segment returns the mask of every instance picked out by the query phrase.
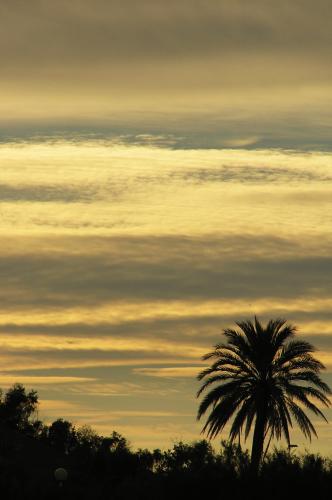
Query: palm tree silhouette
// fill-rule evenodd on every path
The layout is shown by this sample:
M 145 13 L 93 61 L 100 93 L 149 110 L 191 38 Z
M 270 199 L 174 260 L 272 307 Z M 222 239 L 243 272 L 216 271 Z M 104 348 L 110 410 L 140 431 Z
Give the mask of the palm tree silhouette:
M 203 356 L 204 360 L 212 359 L 213 363 L 198 375 L 198 380 L 205 380 L 197 394 L 197 398 L 212 384 L 212 388 L 200 403 L 197 417 L 198 421 L 211 406 L 211 411 L 202 430 L 211 439 L 221 432 L 228 421 L 232 420 L 230 432 L 230 440 L 239 439 L 243 431 L 246 440 L 254 423 L 251 457 L 251 465 L 253 472 L 257 473 L 263 456 L 265 437 L 280 439 L 283 435 L 290 446 L 289 428 L 294 418 L 306 438 L 311 439 L 312 433 L 317 437 L 314 426 L 303 409 L 310 410 L 327 421 L 320 409 L 312 402 L 312 398 L 327 407 L 330 403 L 326 395 L 331 393 L 329 386 L 323 382 L 319 375 L 320 370 L 324 369 L 324 365 L 312 356 L 315 349 L 310 343 L 300 340 L 292 340 L 297 328 L 280 319 L 270 320 L 265 328 L 256 317 L 253 322 L 249 320 L 237 323 L 239 330 L 227 329 L 223 331 L 228 343 L 216 344 L 213 351 Z

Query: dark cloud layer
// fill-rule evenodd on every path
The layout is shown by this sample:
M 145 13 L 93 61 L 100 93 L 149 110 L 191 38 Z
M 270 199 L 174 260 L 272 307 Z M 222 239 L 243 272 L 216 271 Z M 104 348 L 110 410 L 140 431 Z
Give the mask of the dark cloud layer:
M 64 61 L 79 62 L 109 62 L 113 60 L 161 58 L 166 57 L 178 58 L 187 55 L 222 54 L 231 50 L 250 51 L 282 50 L 289 52 L 292 48 L 305 54 L 307 50 L 331 53 L 331 29 L 330 4 L 327 0 L 311 1 L 299 0 L 291 2 L 283 1 L 279 2 L 259 0 L 252 1 L 238 0 L 233 2 L 212 0 L 189 0 L 165 2 L 161 0 L 144 0 L 140 2 L 133 0 L 78 0 L 69 2 L 45 0 L 26 2 L 22 0 L 6 0 L 1 3 L 1 50 L 3 58 L 9 66 L 18 62 L 39 66 L 46 62 L 62 66 Z
M 70 187 L 61 184 L 57 185 L 38 185 L 34 184 L 30 185 L 18 185 L 0 184 L 0 201 L 5 202 L 62 202 L 66 203 L 81 202 L 88 202 L 92 201 L 92 197 L 96 194 L 96 190 L 92 188 L 80 185 L 78 188 Z
M 79 110 L 75 114 L 58 117 L 50 113 L 43 117 L 20 117 L 8 120 L 8 116 L 4 115 L 0 116 L 0 143 L 15 142 L 19 143 L 48 142 L 56 140 L 64 140 L 77 144 L 83 141 L 96 140 L 132 145 L 151 145 L 183 150 L 197 149 L 242 148 L 250 149 L 281 148 L 288 150 L 309 150 L 330 151 L 332 118 L 331 113 L 331 94 L 329 90 L 321 94 L 313 95 L 299 92 L 295 87 L 295 94 L 285 103 L 280 95 L 280 106 L 271 110 L 269 103 L 257 101 L 253 106 L 249 88 L 246 93 L 248 97 L 246 104 L 229 101 L 226 110 L 217 97 L 212 107 L 205 105 L 203 109 L 195 110 L 193 106 L 188 106 L 185 112 L 176 105 L 171 103 L 167 112 L 164 108 L 163 100 L 167 91 L 162 91 L 159 99 L 154 104 L 154 109 L 143 109 L 146 103 L 144 97 L 141 104 L 137 95 L 138 112 L 109 110 L 106 117 L 100 113 L 93 116 L 82 117 Z M 203 100 L 210 90 L 203 87 L 200 96 Z M 275 89 L 268 92 L 270 97 L 279 91 Z M 121 97 L 118 102 L 125 104 L 127 98 Z M 107 111 L 108 95 L 105 95 L 105 106 Z M 304 76 L 299 83 L 307 81 Z M 307 180 L 302 177 L 298 180 Z M 294 171 L 292 177 L 297 175 Z M 84 103 L 81 106 L 84 111 Z M 52 100 L 52 90 L 50 94 Z
M 256 167 L 248 164 L 247 166 L 223 166 L 219 169 L 198 168 L 194 170 L 182 172 L 178 174 L 172 174 L 177 178 L 181 178 L 188 182 L 195 182 L 199 183 L 204 182 L 240 182 L 246 184 L 268 184 L 289 182 L 300 183 L 309 183 L 315 181 L 332 181 L 332 176 L 312 171 L 306 171 L 300 168 L 289 168 L 283 167 L 275 168 L 267 166 L 265 167 Z
M 113 301 L 136 301 L 230 299 L 285 298 L 308 296 L 322 297 L 331 295 L 332 289 L 331 275 L 327 271 L 332 269 L 332 257 L 323 255 L 301 256 L 296 254 L 277 257 L 276 246 L 274 256 L 269 254 L 269 244 L 260 256 L 237 255 L 223 247 L 222 243 L 185 239 L 162 239 L 153 238 L 149 244 L 146 239 L 128 238 L 119 252 L 109 239 L 109 251 L 90 255 L 74 254 L 70 253 L 29 255 L 9 255 L 0 257 L 0 274 L 7 285 L 1 294 L 1 307 L 15 308 L 37 306 L 60 307 L 72 307 L 100 305 Z M 260 239 L 247 238 L 251 245 L 259 244 Z M 171 240 L 173 246 L 168 251 Z

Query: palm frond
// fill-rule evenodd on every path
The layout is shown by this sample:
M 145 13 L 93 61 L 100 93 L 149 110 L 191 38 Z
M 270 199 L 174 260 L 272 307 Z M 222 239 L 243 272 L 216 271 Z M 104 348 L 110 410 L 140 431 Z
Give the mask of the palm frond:
M 324 419 L 327 423 L 327 419 L 319 408 L 309 400 L 305 393 L 305 388 L 290 384 L 289 384 L 287 388 L 287 393 L 292 397 L 293 401 L 296 399 L 304 405 L 307 409 L 311 410 L 314 414 L 318 415 Z M 326 405 L 328 406 L 328 402 Z
M 302 432 L 305 436 L 307 438 L 311 441 L 311 434 L 314 434 L 317 438 L 317 434 L 315 429 L 311 422 L 304 412 L 298 405 L 288 398 L 287 400 L 287 404 L 295 418 Z
M 202 432 L 207 431 L 207 436 L 211 439 L 217 435 L 224 427 L 239 406 L 245 396 L 237 391 L 229 395 L 218 403 L 213 409 L 208 418 L 203 428 Z
M 197 418 L 199 420 L 206 411 L 211 406 L 215 407 L 219 401 L 224 399 L 226 397 L 235 393 L 237 394 L 241 391 L 242 393 L 243 389 L 239 384 L 238 381 L 232 381 L 216 387 L 209 392 L 204 398 L 201 403 L 199 407 Z
M 284 348 L 279 359 L 279 364 L 283 365 L 290 361 L 291 361 L 295 358 L 305 356 L 303 355 L 309 354 L 315 351 L 314 347 L 310 343 L 303 341 L 293 340 L 288 343 Z
M 234 419 L 231 427 L 230 434 L 230 440 L 232 441 L 239 435 L 241 435 L 243 425 L 248 418 L 254 408 L 254 399 L 250 396 L 243 401 L 242 405 Z
M 228 367 L 237 368 L 249 374 L 252 374 L 257 371 L 255 367 L 245 358 L 243 358 L 239 355 L 231 352 L 221 352 L 217 351 L 214 356 L 218 359 L 210 366 L 214 370 L 220 369 L 222 367 Z M 199 377 L 202 378 L 204 377 Z
M 255 347 L 255 346 L 257 342 L 257 333 L 255 329 L 255 327 L 251 322 L 247 320 L 247 321 L 238 322 L 236 323 L 237 325 L 241 330 L 245 336 L 248 342 L 251 347 Z
M 288 377 L 288 380 L 293 381 L 303 381 L 308 382 L 314 385 L 315 385 L 328 394 L 331 394 L 331 390 L 329 386 L 315 373 L 311 371 L 305 371 L 301 372 L 295 373 L 290 373 Z
M 236 375 L 232 374 L 222 373 L 222 374 L 209 377 L 202 385 L 198 391 L 197 393 L 197 397 L 210 385 L 216 382 L 223 382 L 230 379 L 234 379 Z M 242 374 L 242 377 L 238 377 L 244 380 L 244 376 Z M 236 373 L 240 373 L 242 372 L 238 372 Z
M 243 372 L 240 367 L 234 367 L 221 364 L 217 362 L 212 365 L 211 366 L 206 368 L 200 372 L 197 376 L 198 381 L 199 380 L 203 380 L 202 379 L 213 374 L 218 374 L 231 375 L 235 377 L 239 373 L 243 374 Z
M 270 320 L 267 326 L 267 329 L 271 330 L 273 343 L 276 349 L 279 349 L 285 342 L 287 340 L 291 339 L 294 335 L 296 331 L 296 327 L 292 325 L 286 325 L 286 320 L 282 319 L 278 319 L 274 320 Z

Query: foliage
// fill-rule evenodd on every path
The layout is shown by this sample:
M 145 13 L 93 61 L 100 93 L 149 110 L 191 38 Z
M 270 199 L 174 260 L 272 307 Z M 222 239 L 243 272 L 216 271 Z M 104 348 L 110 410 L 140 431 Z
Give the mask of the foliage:
M 75 429 L 72 423 L 61 418 L 53 422 L 48 429 L 48 434 L 47 438 L 50 444 L 54 447 L 59 451 L 63 453 L 67 454 L 73 449 L 77 443 L 77 438 L 76 434 Z
M 83 426 L 76 430 L 76 443 L 78 447 L 87 450 L 85 451 L 96 452 L 99 448 L 102 441 L 102 437 L 98 435 L 96 431 L 94 431 L 91 427 L 87 425 L 83 425 Z
M 32 424 L 31 419 L 37 410 L 38 402 L 38 396 L 36 391 L 32 390 L 28 393 L 22 384 L 14 384 L 1 399 L 0 404 L 0 420 L 12 428 L 22 430 L 28 430 Z

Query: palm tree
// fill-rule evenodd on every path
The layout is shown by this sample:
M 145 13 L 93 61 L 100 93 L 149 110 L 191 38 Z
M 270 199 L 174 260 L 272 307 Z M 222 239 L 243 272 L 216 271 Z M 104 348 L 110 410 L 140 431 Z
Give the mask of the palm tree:
M 198 421 L 211 407 L 211 411 L 202 430 L 211 439 L 223 430 L 227 422 L 232 421 L 230 432 L 230 441 L 240 437 L 243 431 L 246 440 L 254 423 L 251 457 L 252 470 L 257 474 L 263 455 L 265 437 L 280 439 L 284 436 L 289 447 L 290 443 L 289 428 L 295 420 L 306 438 L 311 439 L 312 434 L 317 435 L 314 427 L 304 410 L 310 410 L 327 421 L 321 410 L 314 404 L 313 399 L 327 407 L 330 403 L 326 395 L 331 394 L 329 386 L 320 379 L 319 373 L 325 366 L 313 357 L 314 347 L 306 341 L 292 339 L 297 329 L 282 319 L 270 320 L 265 328 L 256 317 L 253 322 L 248 320 L 236 323 L 240 330 L 226 329 L 223 332 L 228 342 L 216 345 L 213 351 L 203 356 L 204 360 L 212 359 L 213 363 L 199 374 L 198 379 L 205 380 L 198 392 L 198 398 L 205 389 L 210 389 L 200 404 L 197 417 Z

